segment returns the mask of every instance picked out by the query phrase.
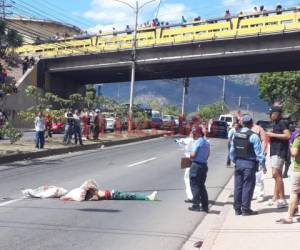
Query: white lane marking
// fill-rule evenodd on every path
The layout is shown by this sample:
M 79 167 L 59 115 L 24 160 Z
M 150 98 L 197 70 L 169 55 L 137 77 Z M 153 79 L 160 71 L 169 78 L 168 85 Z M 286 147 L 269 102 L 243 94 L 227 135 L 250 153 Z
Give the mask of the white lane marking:
M 22 198 L 21 199 L 17 199 L 8 201 L 6 202 L 0 203 L 0 207 L 8 205 L 25 199 Z
M 127 166 L 128 168 L 143 164 L 157 159 L 157 157 L 155 157 L 142 161 L 135 163 L 132 164 Z

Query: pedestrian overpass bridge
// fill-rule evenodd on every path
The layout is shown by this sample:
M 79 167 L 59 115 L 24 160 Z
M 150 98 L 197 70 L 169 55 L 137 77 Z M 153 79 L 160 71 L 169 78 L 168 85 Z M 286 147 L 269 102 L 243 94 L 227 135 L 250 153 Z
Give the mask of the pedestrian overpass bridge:
M 133 32 L 129 30 L 112 34 L 105 34 L 97 36 L 83 36 L 75 38 L 53 41 L 37 45 L 27 45 L 18 49 L 18 53 L 22 56 L 37 56 L 41 58 L 37 67 L 37 83 L 38 87 L 64 95 L 76 92 L 82 85 L 93 83 L 125 82 L 130 80 L 130 71 L 132 63 L 132 45 L 135 40 L 137 44 L 136 75 L 136 80 L 147 80 L 173 78 L 233 74 L 251 73 L 300 69 L 300 6 L 278 12 L 274 11 L 235 16 L 228 18 L 213 19 L 205 21 L 198 21 L 172 26 L 168 25 L 156 27 L 148 27 L 139 29 L 135 38 Z

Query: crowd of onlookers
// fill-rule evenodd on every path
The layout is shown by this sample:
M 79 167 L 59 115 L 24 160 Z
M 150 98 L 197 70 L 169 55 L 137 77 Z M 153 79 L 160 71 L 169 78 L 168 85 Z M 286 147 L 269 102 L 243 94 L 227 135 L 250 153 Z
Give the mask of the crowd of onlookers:
M 166 27 L 171 26 L 169 22 L 162 21 L 157 18 L 155 18 L 151 21 L 149 21 L 145 22 L 138 27 L 141 28 L 145 28 Z M 265 5 L 258 6 L 260 7 L 255 6 L 251 12 L 245 12 L 241 11 L 237 14 L 240 15 L 238 16 L 243 15 L 260 14 L 269 12 L 268 11 L 264 6 Z M 277 4 L 275 8 L 275 12 L 278 14 L 282 14 L 283 8 L 281 4 Z M 133 31 L 133 29 L 128 25 L 126 25 L 125 32 L 130 35 Z M 232 12 L 231 14 L 230 10 L 226 10 L 224 16 L 225 18 L 229 18 L 232 17 Z M 183 15 L 181 18 L 181 25 L 185 25 L 188 21 Z M 201 21 L 202 19 L 199 15 L 191 20 L 193 22 Z M 117 35 L 118 33 L 115 27 L 113 27 L 113 35 Z M 102 32 L 100 29 L 99 33 L 102 34 Z
M 44 148 L 44 137 L 52 137 L 53 129 L 53 123 L 56 123 L 56 126 L 61 126 L 61 130 L 57 130 L 59 131 L 64 130 L 63 143 L 66 144 L 71 144 L 74 138 L 74 143 L 77 144 L 83 145 L 83 139 L 89 139 L 98 140 L 100 135 L 104 134 L 106 127 L 106 119 L 103 113 L 101 113 L 99 109 L 97 109 L 90 112 L 88 111 L 83 111 L 75 110 L 74 112 L 70 111 L 66 112 L 63 118 L 52 117 L 50 112 L 46 112 L 45 116 L 42 112 L 39 112 L 35 119 L 36 143 L 37 148 Z

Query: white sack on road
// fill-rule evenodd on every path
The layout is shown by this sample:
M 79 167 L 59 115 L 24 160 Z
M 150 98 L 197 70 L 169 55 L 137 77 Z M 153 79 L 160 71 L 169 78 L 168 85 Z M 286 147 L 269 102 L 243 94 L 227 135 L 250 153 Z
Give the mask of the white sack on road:
M 59 198 L 65 195 L 68 191 L 65 189 L 60 187 L 54 186 L 41 186 L 35 189 L 28 189 L 22 190 L 22 192 L 25 196 L 35 198 Z

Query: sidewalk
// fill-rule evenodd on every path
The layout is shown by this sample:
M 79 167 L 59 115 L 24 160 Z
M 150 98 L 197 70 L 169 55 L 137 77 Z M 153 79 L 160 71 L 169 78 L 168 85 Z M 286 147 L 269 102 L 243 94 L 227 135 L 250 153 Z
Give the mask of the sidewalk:
M 65 145 L 62 142 L 62 137 L 47 138 L 45 142 L 45 146 L 43 150 L 36 149 L 34 144 L 34 140 L 22 139 L 14 144 L 10 144 L 9 140 L 3 140 L 0 144 L 0 164 L 29 159 L 44 157 L 72 152 L 95 149 L 109 146 L 113 146 L 118 145 L 156 138 L 164 136 L 166 134 L 165 131 L 160 131 L 144 130 L 132 133 L 124 132 L 116 134 L 115 133 L 105 134 L 100 137 L 101 139 L 96 141 L 88 140 L 83 141 L 84 146 L 71 144 Z
M 220 195 L 215 204 L 211 207 L 210 212 L 199 226 L 191 237 L 186 243 L 182 249 L 187 250 L 197 249 L 194 245 L 195 242 L 204 241 L 201 250 L 280 250 L 284 249 L 291 250 L 300 250 L 300 244 L 299 238 L 300 228 L 300 223 L 295 223 L 287 225 L 282 225 L 275 222 L 278 219 L 286 216 L 287 212 L 287 208 L 282 209 L 278 209 L 274 206 L 269 206 L 267 200 L 272 197 L 274 185 L 274 181 L 271 177 L 271 170 L 268 168 L 268 175 L 265 181 L 266 202 L 259 203 L 255 200 L 252 201 L 252 209 L 258 211 L 259 215 L 249 216 L 236 216 L 232 207 L 233 201 L 233 177 L 229 182 L 224 190 Z M 285 193 L 289 196 L 290 188 L 290 178 L 284 179 L 285 183 Z

